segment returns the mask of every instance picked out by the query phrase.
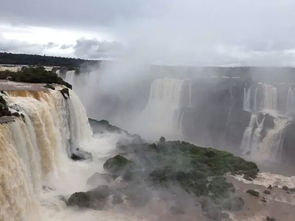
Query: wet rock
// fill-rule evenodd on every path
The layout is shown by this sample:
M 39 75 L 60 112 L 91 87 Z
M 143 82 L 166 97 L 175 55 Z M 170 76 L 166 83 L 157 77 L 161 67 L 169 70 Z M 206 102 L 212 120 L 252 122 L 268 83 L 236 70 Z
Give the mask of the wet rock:
M 64 89 L 60 90 L 61 93 L 64 98 L 64 99 L 68 99 L 70 97 L 69 90 L 68 88 L 62 88 Z
M 131 161 L 120 155 L 116 155 L 115 157 L 109 159 L 104 163 L 103 168 L 107 171 L 111 173 L 112 175 L 117 176 L 123 175 L 127 170 L 127 169 L 131 169 L 132 165 L 133 165 L 132 161 Z
M 267 195 L 271 194 L 270 190 L 264 190 L 264 194 L 268 194 Z
M 259 197 L 260 194 L 258 193 L 260 192 L 250 189 L 246 191 L 247 193 L 253 196 L 258 197 Z
M 55 90 L 55 87 L 51 84 L 46 84 L 44 87 L 54 90 Z
M 107 132 L 114 133 L 123 133 L 128 134 L 128 132 L 118 127 L 111 124 L 106 120 L 97 120 L 89 118 L 89 122 L 91 127 L 92 127 L 94 133 L 103 133 Z
M 107 200 L 110 194 L 110 190 L 108 186 L 100 186 L 90 191 L 84 192 L 77 192 L 71 195 L 68 200 L 67 203 L 68 206 L 77 206 L 81 208 L 85 208 L 98 209 L 98 210 L 102 209 L 106 206 Z
M 77 206 L 81 208 L 90 208 L 91 203 L 91 199 L 90 194 L 89 194 L 86 192 L 77 192 L 73 194 L 72 194 L 68 200 L 67 203 L 68 206 Z
M 0 117 L 5 116 L 12 116 L 12 114 L 9 109 L 6 101 L 3 97 L 4 96 L 0 96 Z
M 71 154 L 71 159 L 75 161 L 87 160 L 92 159 L 92 154 L 86 151 L 81 150 L 78 148 L 76 148 L 75 151 L 74 150 Z

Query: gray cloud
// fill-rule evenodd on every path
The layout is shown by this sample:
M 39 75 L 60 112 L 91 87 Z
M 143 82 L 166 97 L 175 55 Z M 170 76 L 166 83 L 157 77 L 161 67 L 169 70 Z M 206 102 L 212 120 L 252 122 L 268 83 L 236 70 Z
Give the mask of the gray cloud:
M 74 52 L 77 57 L 92 58 L 112 58 L 118 56 L 119 53 L 123 50 L 123 46 L 121 43 L 112 41 L 113 42 L 103 41 L 99 41 L 95 39 L 79 39 L 74 47 Z
M 0 51 L 9 52 L 21 53 L 25 52 L 26 53 L 35 53 L 39 54 L 42 53 L 45 46 L 44 45 L 32 44 L 16 40 L 11 40 L 7 39 L 0 35 Z
M 295 0 L 222 0 L 148 0 L 77 0 L 73 1 L 69 0 L 4 0 L 1 2 L 0 15 L 1 21 L 15 25 L 34 25 L 72 29 L 83 31 L 106 32 L 128 46 L 124 52 L 131 56 L 140 57 L 148 62 L 207 64 L 240 63 L 247 64 L 256 58 L 264 64 L 275 62 L 281 64 L 287 61 L 293 65 L 294 53 L 288 53 L 295 48 L 295 15 L 294 11 L 295 5 Z M 96 40 L 80 40 L 74 45 L 75 55 L 85 57 L 96 57 L 100 54 L 110 54 L 108 53 L 118 46 Z M 60 48 L 66 49 L 66 45 Z
M 8 52 L 19 53 L 38 54 L 46 54 L 52 49 L 59 48 L 59 45 L 53 42 L 49 42 L 45 44 L 29 43 L 24 41 L 12 39 L 8 39 L 4 37 L 0 34 L 0 52 Z M 56 54 L 48 53 L 54 55 Z
M 65 49 L 69 49 L 73 47 L 73 45 L 69 44 L 64 44 L 60 46 L 60 49 L 65 50 Z

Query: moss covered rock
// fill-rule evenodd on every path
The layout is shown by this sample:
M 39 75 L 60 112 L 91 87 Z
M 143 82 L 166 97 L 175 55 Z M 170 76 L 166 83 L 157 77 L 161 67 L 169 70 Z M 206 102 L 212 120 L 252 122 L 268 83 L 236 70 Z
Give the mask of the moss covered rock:
M 148 185 L 152 188 L 169 190 L 169 188 L 179 187 L 190 195 L 197 198 L 204 197 L 210 201 L 210 207 L 205 207 L 208 214 L 218 217 L 221 215 L 222 209 L 233 210 L 238 210 L 242 208 L 244 204 L 243 200 L 235 195 L 234 186 L 226 180 L 226 173 L 243 175 L 250 179 L 255 179 L 259 170 L 255 163 L 249 162 L 228 152 L 216 150 L 217 149 L 200 147 L 186 142 L 176 141 L 167 141 L 162 139 L 156 144 L 132 142 L 118 145 L 118 151 L 122 153 L 126 158 L 121 155 L 116 156 L 107 160 L 103 167 L 110 173 L 115 176 L 125 176 L 127 173 L 132 179 L 127 180 L 130 186 L 137 186 Z M 132 157 L 132 161 L 128 160 L 128 156 Z M 217 211 L 215 216 L 212 211 Z M 140 190 L 138 195 L 142 197 Z M 218 207 L 218 212 L 216 209 L 210 210 Z
M 110 195 L 110 190 L 108 186 L 100 186 L 90 191 L 84 192 L 77 192 L 72 194 L 69 198 L 67 202 L 68 207 L 69 206 L 76 206 L 82 208 L 102 209 L 104 208 L 107 202 L 107 200 Z
M 117 155 L 109 159 L 104 163 L 103 168 L 107 171 L 109 172 L 116 177 L 121 175 L 127 178 L 127 176 L 131 175 L 133 166 L 133 162 L 120 155 Z

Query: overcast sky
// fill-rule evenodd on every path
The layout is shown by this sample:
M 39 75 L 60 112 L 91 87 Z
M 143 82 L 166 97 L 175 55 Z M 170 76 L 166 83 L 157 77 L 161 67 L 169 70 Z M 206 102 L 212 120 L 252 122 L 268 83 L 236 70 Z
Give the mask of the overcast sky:
M 0 0 L 0 51 L 58 55 L 88 58 L 117 58 L 121 56 L 140 57 L 147 62 L 156 63 L 209 65 L 213 64 L 218 65 L 295 65 L 295 0 L 290 0 Z

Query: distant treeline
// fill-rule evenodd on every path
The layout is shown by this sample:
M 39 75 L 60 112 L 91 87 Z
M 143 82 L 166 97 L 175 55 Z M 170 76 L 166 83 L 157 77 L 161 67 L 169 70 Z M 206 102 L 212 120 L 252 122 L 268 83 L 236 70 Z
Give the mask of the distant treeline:
M 26 65 L 47 66 L 59 66 L 66 67 L 69 69 L 76 69 L 82 65 L 97 65 L 102 61 L 94 60 L 88 60 L 72 58 L 59 57 L 49 56 L 23 54 L 1 53 L 0 51 L 0 64 L 22 65 Z

